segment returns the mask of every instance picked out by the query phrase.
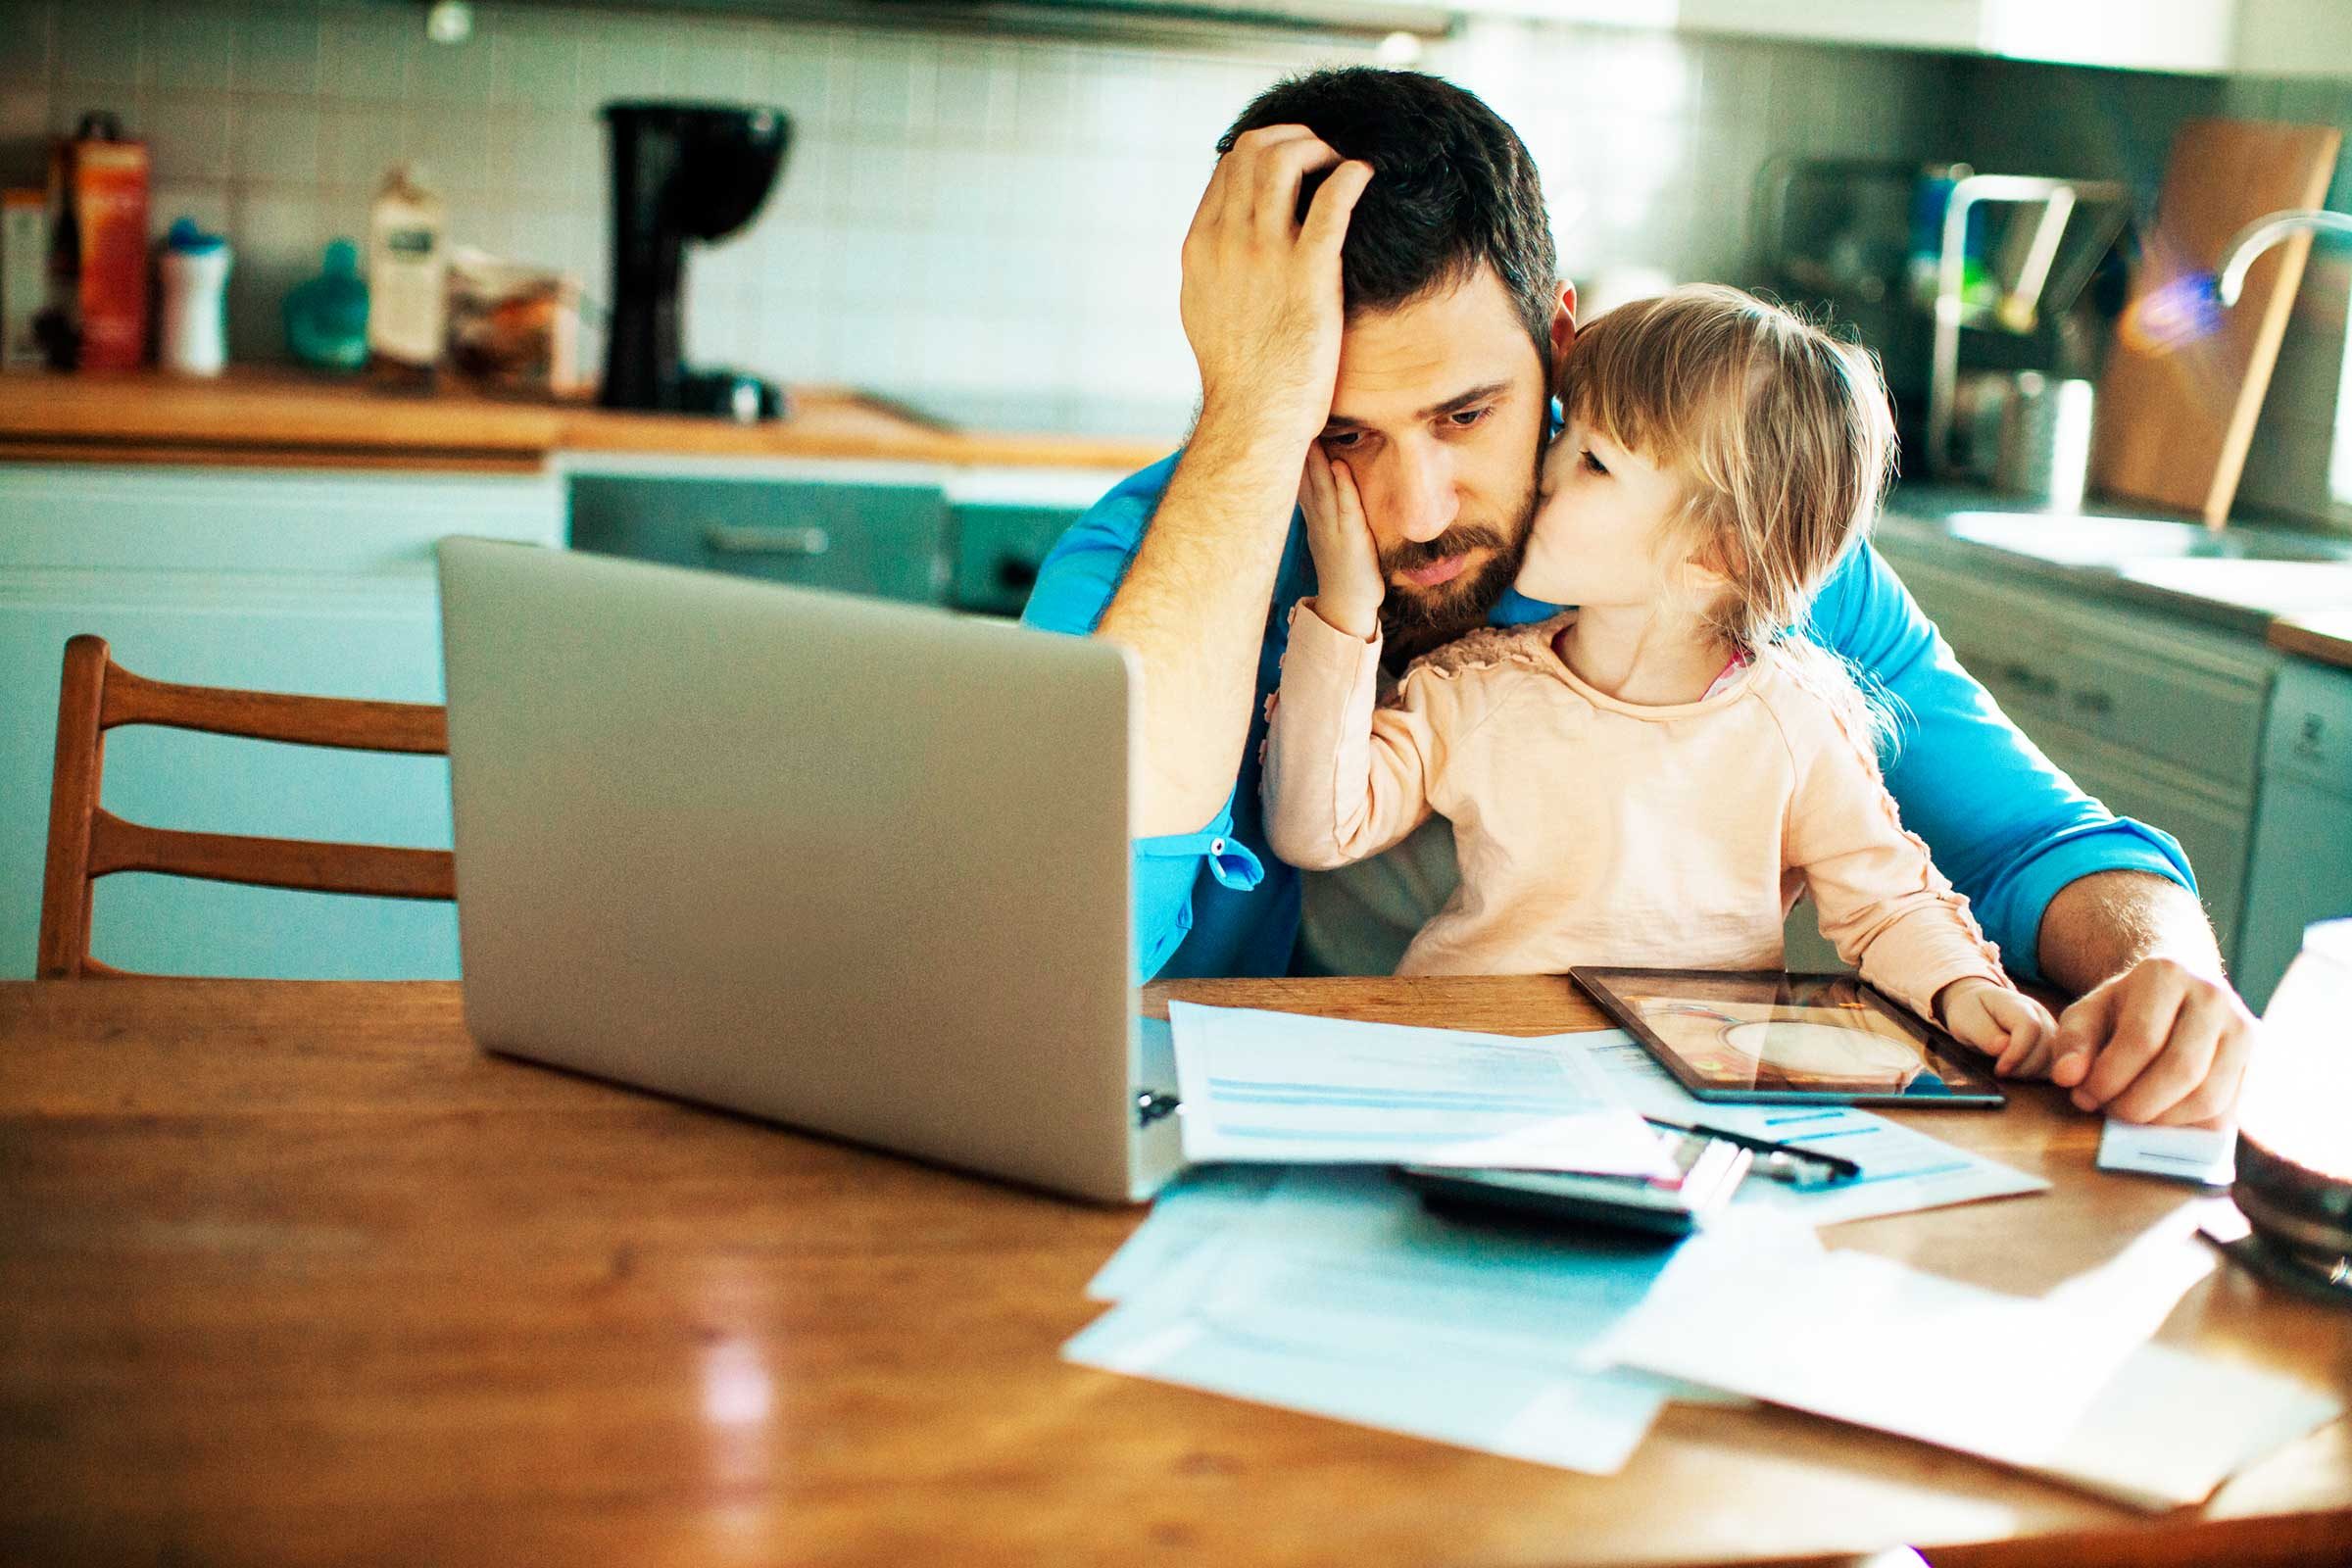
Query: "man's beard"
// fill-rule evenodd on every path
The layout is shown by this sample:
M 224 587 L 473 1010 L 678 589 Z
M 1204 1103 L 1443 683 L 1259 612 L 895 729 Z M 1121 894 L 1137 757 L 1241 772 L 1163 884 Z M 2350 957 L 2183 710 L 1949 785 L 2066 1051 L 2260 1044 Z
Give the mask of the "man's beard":
M 1518 526 L 1507 536 L 1485 522 L 1457 522 L 1435 540 L 1419 543 L 1407 541 L 1383 554 L 1380 566 L 1389 588 L 1379 612 L 1384 636 L 1384 662 L 1395 668 L 1486 623 L 1493 609 L 1518 574 L 1537 502 L 1537 489 L 1532 479 L 1519 508 Z M 1394 576 L 1482 548 L 1494 552 L 1486 561 L 1466 568 L 1452 580 L 1427 590 L 1399 589 Z

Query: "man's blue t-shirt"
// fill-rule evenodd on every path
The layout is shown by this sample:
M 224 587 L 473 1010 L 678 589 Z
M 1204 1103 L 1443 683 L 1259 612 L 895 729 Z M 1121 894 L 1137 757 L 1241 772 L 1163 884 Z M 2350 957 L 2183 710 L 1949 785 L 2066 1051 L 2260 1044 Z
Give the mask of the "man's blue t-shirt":
M 2015 973 L 2036 979 L 2038 933 L 2043 911 L 2060 889 L 2086 874 L 2119 868 L 2151 872 L 2195 889 L 2188 863 L 2173 837 L 2111 812 L 2077 789 L 2000 713 L 1874 550 L 1865 545 L 1851 552 L 1817 597 L 1808 635 L 1841 656 L 1881 688 L 1899 723 L 1886 776 L 1906 826 L 1926 841 L 1937 865 L 1962 893 Z M 1287 972 L 1300 922 L 1300 872 L 1276 858 L 1265 841 L 1259 797 L 1266 696 L 1277 688 L 1292 607 L 1314 592 L 1314 571 L 1301 518 L 1296 512 L 1272 595 L 1258 662 L 1257 693 L 1239 779 L 1224 808 L 1197 832 L 1135 840 L 1133 888 L 1138 964 L 1143 977 L 1268 976 Z M 1073 634 L 1092 633 L 1125 575 L 1178 460 L 1172 457 L 1120 482 L 1066 532 L 1044 562 L 1022 619 L 1032 626 Z M 1523 623 L 1558 611 L 1508 592 L 1491 616 L 1496 624 Z

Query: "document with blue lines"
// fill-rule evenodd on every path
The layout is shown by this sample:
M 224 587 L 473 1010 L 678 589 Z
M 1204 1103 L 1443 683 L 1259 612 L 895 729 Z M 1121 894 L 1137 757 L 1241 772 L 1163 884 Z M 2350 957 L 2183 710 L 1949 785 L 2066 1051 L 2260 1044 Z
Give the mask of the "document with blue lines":
M 1414 1163 L 1465 1167 L 1499 1166 L 1646 1176 L 1671 1174 L 1663 1139 L 1613 1092 L 1599 1068 L 1584 1054 L 1515 1038 L 1171 1002 L 1170 1025 L 1178 1075 L 1182 1146 L 1190 1162 Z
M 1735 1210 L 1775 1209 L 1816 1227 L 1959 1203 L 2047 1191 L 2049 1182 L 1870 1111 L 1851 1106 L 1728 1103 L 1695 1100 L 1631 1037 L 1617 1030 L 1554 1036 L 1523 1045 L 1545 1045 L 1596 1067 L 1616 1098 L 1645 1116 L 1688 1124 L 1703 1124 L 1746 1135 L 1845 1155 L 1862 1169 L 1858 1178 L 1809 1190 L 1752 1178 L 1742 1184 L 1734 1201 Z

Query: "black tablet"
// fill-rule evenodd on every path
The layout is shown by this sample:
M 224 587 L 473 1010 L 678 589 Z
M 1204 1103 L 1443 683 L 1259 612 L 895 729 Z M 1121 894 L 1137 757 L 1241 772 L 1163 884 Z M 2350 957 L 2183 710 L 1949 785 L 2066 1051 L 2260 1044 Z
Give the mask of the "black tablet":
M 1986 1107 L 2006 1102 L 1986 1059 L 1849 974 L 1574 967 L 1569 974 L 1695 1098 L 1711 1102 L 1874 1103 Z

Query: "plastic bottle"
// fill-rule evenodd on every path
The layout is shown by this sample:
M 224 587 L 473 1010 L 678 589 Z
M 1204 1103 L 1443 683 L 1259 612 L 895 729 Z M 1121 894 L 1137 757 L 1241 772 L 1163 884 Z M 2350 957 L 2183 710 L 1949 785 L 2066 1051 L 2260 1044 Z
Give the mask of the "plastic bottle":
M 325 247 L 320 274 L 290 289 L 282 305 L 287 349 L 298 362 L 317 368 L 350 371 L 365 367 L 368 355 L 369 289 L 359 273 L 357 245 L 349 239 L 338 238 Z
M 405 164 L 391 170 L 371 208 L 368 247 L 368 284 L 371 298 L 367 341 L 373 358 L 391 370 L 428 377 L 443 354 L 446 270 L 445 220 L 442 200 L 422 184 L 417 172 Z
M 225 286 L 233 257 L 225 238 L 206 232 L 190 218 L 181 217 L 171 225 L 158 266 L 161 283 L 162 320 L 158 353 L 160 367 L 168 372 L 200 376 L 219 376 L 226 368 Z

